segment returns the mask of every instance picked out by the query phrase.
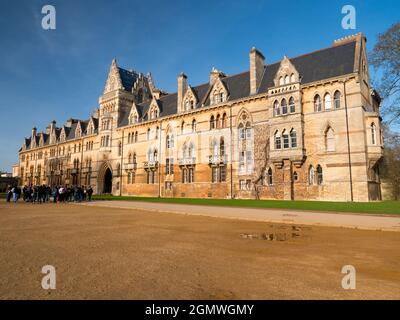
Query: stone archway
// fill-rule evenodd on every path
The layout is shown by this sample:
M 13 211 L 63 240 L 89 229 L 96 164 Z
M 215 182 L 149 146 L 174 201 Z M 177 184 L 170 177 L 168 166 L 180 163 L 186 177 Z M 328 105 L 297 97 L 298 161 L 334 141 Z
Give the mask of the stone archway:
M 98 184 L 97 188 L 99 193 L 104 194 L 112 194 L 112 188 L 113 176 L 111 166 L 109 163 L 104 163 L 100 168 L 98 174 Z

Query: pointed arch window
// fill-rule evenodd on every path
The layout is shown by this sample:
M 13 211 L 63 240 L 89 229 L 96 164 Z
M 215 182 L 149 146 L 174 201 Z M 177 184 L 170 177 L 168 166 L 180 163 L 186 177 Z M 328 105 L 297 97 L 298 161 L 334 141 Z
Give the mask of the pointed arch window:
M 341 106 L 341 92 L 338 90 L 336 90 L 334 94 L 334 105 L 335 109 L 339 109 Z
M 290 144 L 291 148 L 296 148 L 297 146 L 297 134 L 295 129 L 293 128 L 290 132 Z
M 319 112 L 322 111 L 322 105 L 320 96 L 317 94 L 316 96 L 315 94 L 314 101 L 314 110 L 315 112 Z
M 287 104 L 287 103 L 286 99 L 282 99 L 281 103 L 282 113 L 283 115 L 288 113 Z
M 220 156 L 224 156 L 225 154 L 225 148 L 224 139 L 222 136 L 220 139 L 220 151 L 219 149 Z
M 289 84 L 289 77 L 287 74 L 285 77 L 285 82 L 284 80 L 285 84 Z
M 294 98 L 292 97 L 290 97 L 289 102 L 289 107 L 290 113 L 294 113 L 295 111 L 295 105 Z
M 326 151 L 335 151 L 335 137 L 333 129 L 330 127 L 329 126 L 325 134 L 325 139 Z
M 371 127 L 371 141 L 373 145 L 376 145 L 376 140 L 377 142 L 376 135 L 376 127 L 374 123 L 372 123 L 370 127 Z
M 281 136 L 279 131 L 277 130 L 274 135 L 275 147 L 276 150 L 281 149 Z
M 320 185 L 323 183 L 323 173 L 321 165 L 318 165 L 317 168 L 317 184 Z
M 285 149 L 289 148 L 289 135 L 287 131 L 285 129 L 282 134 L 283 146 L 284 150 Z
M 272 170 L 270 167 L 267 172 L 267 179 L 268 185 L 273 185 L 273 175 Z
M 192 131 L 193 133 L 197 131 L 196 130 L 197 123 L 195 119 L 193 119 L 192 122 Z
M 213 114 L 210 119 L 210 130 L 211 130 L 215 129 L 215 118 Z
M 226 113 L 223 113 L 222 118 L 222 128 L 226 128 L 227 126 L 227 117 Z
M 280 109 L 279 102 L 276 100 L 275 100 L 273 108 L 274 108 L 274 114 L 275 116 L 279 116 L 280 114 Z
M 291 77 L 291 83 L 294 83 L 295 81 L 295 76 L 292 72 Z
M 324 97 L 324 106 L 325 110 L 330 110 L 332 106 L 331 95 L 328 93 L 326 93 Z
M 315 181 L 315 171 L 313 166 L 312 165 L 309 167 L 308 176 L 308 181 L 309 185 L 314 185 Z
M 279 85 L 284 85 L 284 79 L 282 75 L 279 79 Z

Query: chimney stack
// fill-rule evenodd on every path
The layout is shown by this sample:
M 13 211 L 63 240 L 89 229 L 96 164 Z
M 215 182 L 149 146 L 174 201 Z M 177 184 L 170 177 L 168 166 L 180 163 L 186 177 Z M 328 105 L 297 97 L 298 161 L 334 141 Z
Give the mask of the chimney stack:
M 257 88 L 258 90 L 264 71 L 264 62 L 265 58 L 264 58 L 263 54 L 254 47 L 251 50 L 249 55 L 250 59 L 250 94 L 252 95 L 257 93 Z
M 178 111 L 182 110 L 183 98 L 185 94 L 187 86 L 186 83 L 187 76 L 186 78 L 186 76 L 182 71 L 178 77 L 178 84 L 177 97 L 177 101 L 178 105 L 177 107 Z
M 37 132 L 37 128 L 35 127 L 33 127 L 32 130 L 32 138 L 36 137 Z

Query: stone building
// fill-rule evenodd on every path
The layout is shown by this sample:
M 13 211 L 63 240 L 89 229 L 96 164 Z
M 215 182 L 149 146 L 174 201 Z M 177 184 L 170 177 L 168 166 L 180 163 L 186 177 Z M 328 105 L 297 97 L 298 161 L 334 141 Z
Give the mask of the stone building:
M 183 73 L 178 76 L 176 93 L 167 93 L 157 88 L 151 76 L 123 69 L 113 59 L 103 93 L 99 99 L 99 107 L 87 120 L 69 119 L 63 126 L 57 126 L 55 120 L 40 134 L 34 127 L 31 136 L 25 139 L 19 154 L 19 171 L 22 184 L 80 185 L 92 185 L 97 194 L 173 197 L 289 199 L 364 201 L 381 199 L 379 167 L 383 152 L 379 94 L 371 88 L 366 51 L 366 40 L 362 33 L 337 40 L 328 48 L 291 58 L 284 56 L 280 62 L 271 63 L 254 47 L 249 54 L 249 71 L 230 76 L 213 68 L 206 83 L 192 87 Z

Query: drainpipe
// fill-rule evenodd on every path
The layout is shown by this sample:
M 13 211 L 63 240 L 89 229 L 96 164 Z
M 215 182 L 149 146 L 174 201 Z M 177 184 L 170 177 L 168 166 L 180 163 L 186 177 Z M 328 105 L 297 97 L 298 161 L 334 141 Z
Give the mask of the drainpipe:
M 346 130 L 347 142 L 348 156 L 349 172 L 350 184 L 350 188 L 351 202 L 353 202 L 353 183 L 352 174 L 351 155 L 350 139 L 349 134 L 349 129 L 348 112 L 347 103 L 346 84 L 346 79 L 343 83 L 344 93 L 345 110 L 346 122 Z

